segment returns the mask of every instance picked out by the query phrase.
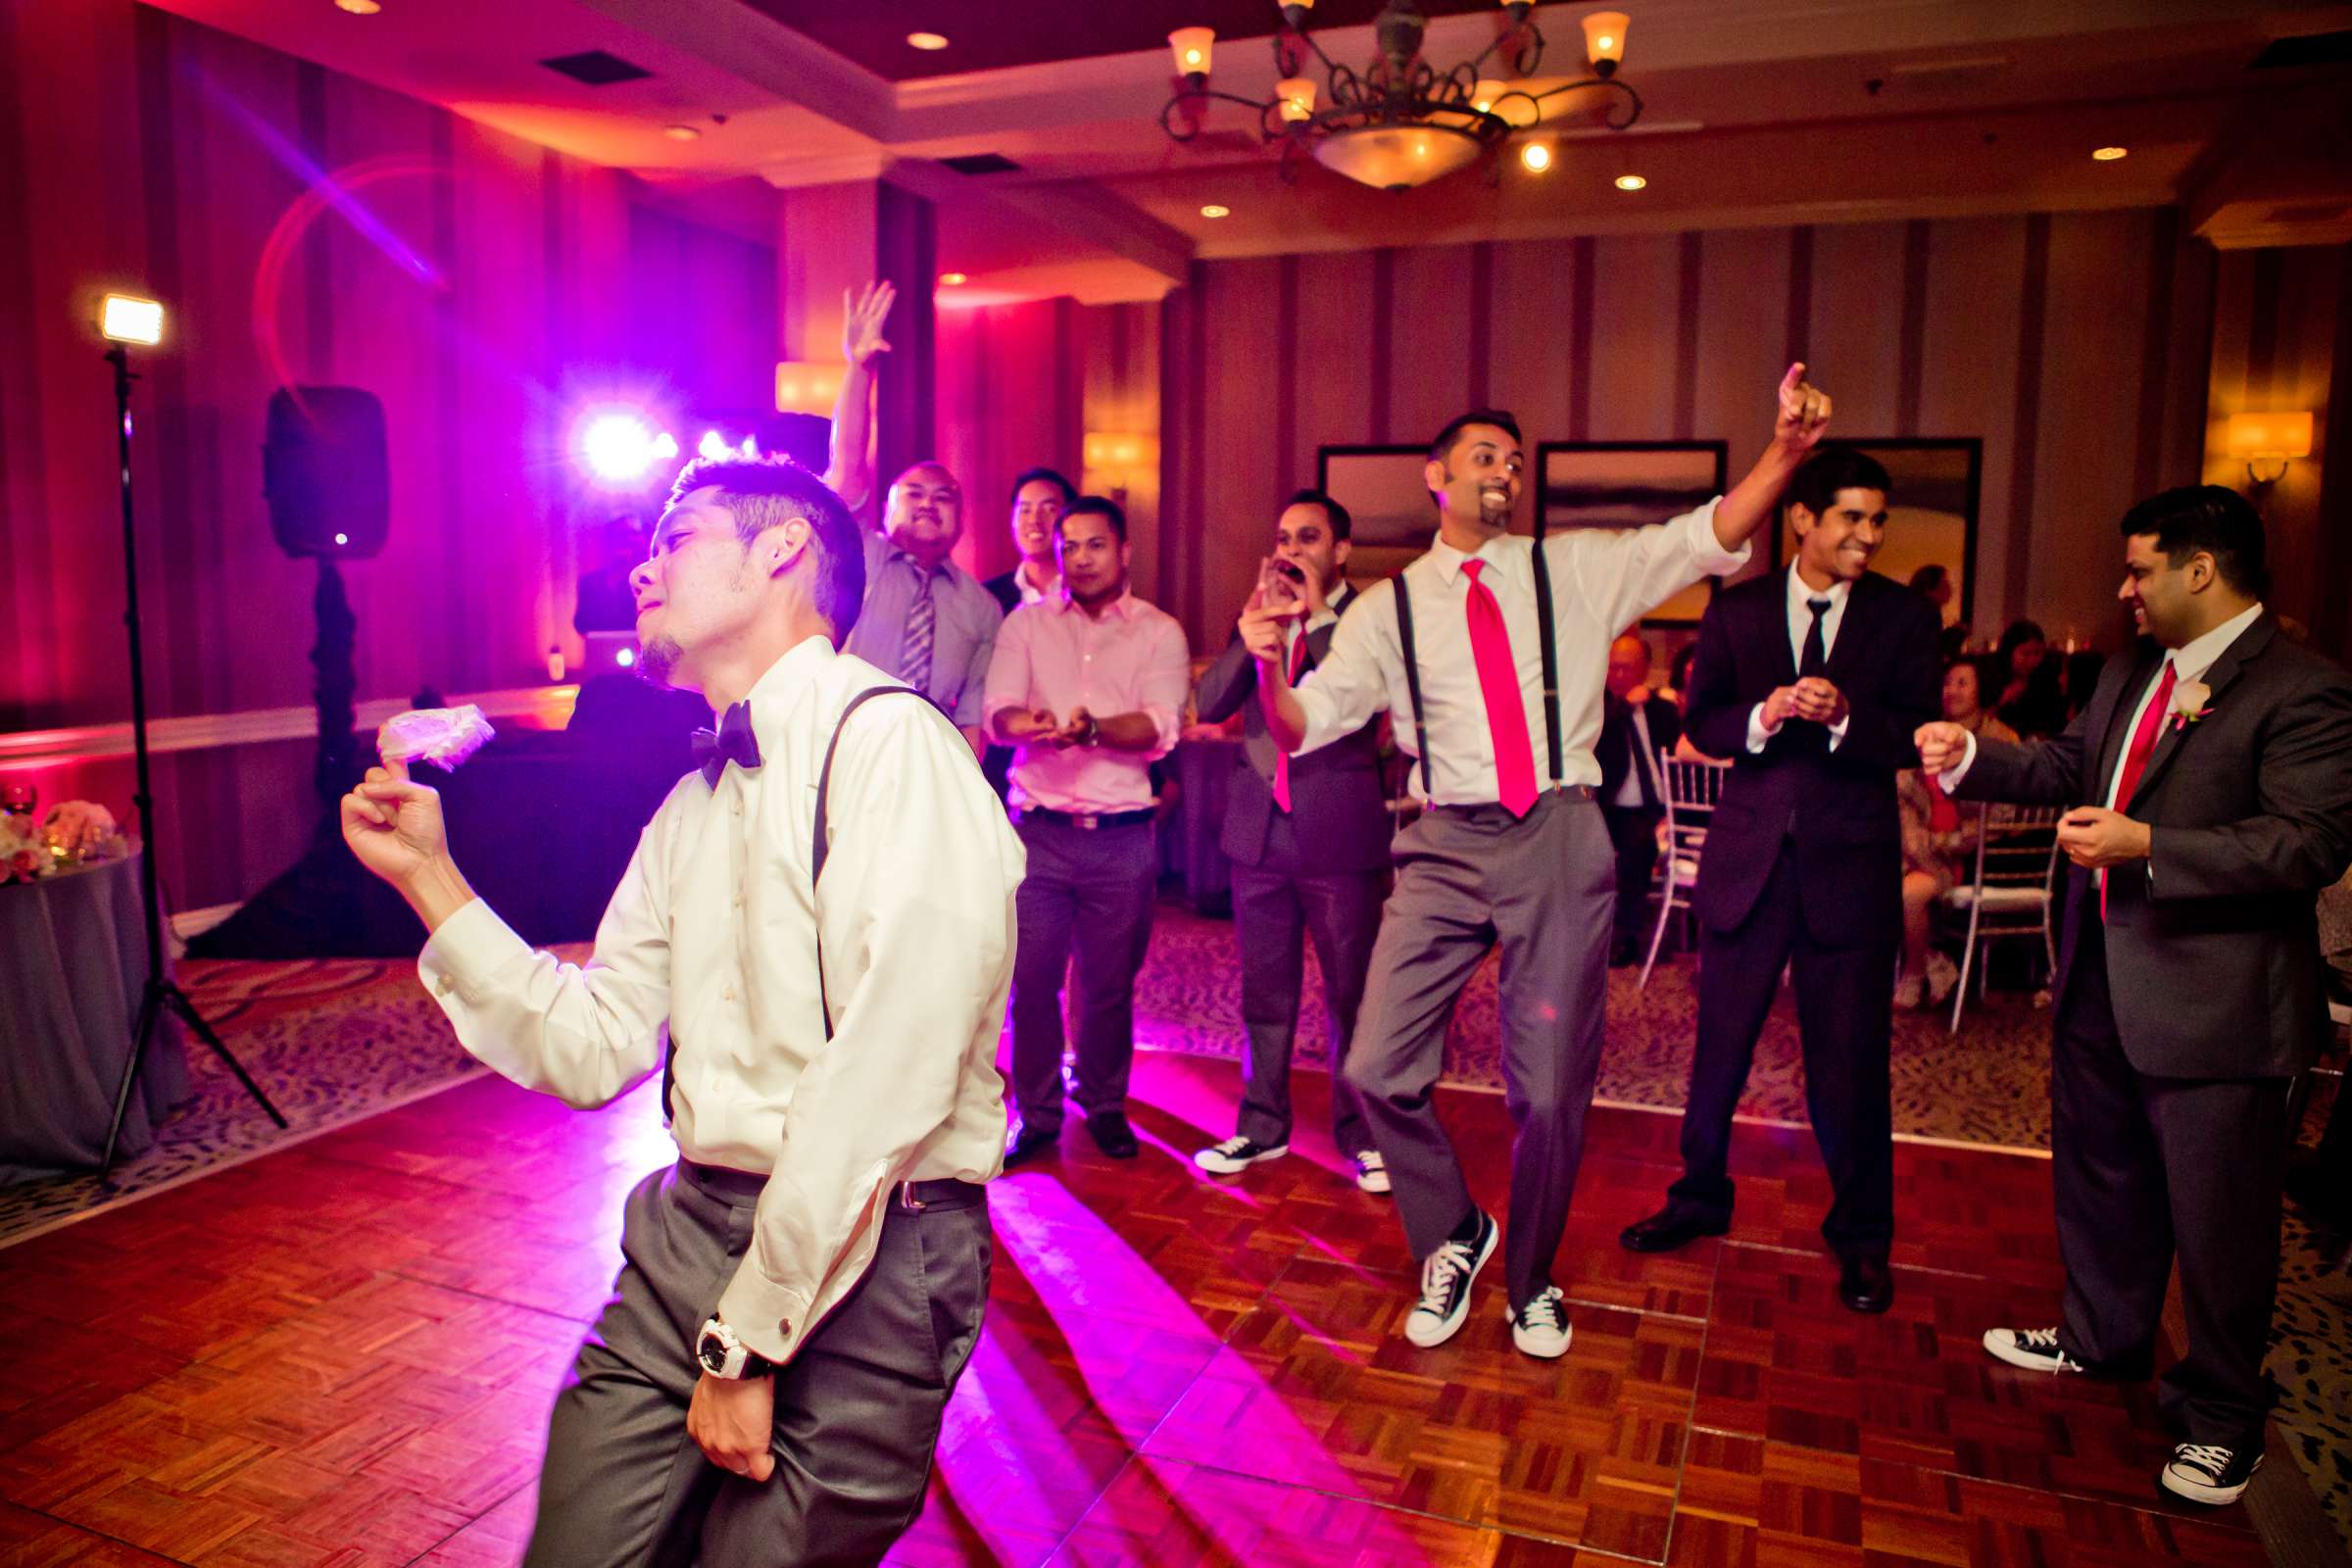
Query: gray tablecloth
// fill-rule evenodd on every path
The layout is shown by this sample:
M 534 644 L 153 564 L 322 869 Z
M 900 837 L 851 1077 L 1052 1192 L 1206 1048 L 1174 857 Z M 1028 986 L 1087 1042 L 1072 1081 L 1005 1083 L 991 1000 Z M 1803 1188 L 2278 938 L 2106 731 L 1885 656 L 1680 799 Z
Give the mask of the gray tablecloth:
M 101 1157 L 147 971 L 136 856 L 36 883 L 0 886 L 0 1182 L 97 1166 Z M 118 1158 L 142 1153 L 153 1141 L 152 1123 L 189 1099 L 191 1088 L 177 1024 L 168 1016 L 150 1046 L 123 1126 Z
M 1163 874 L 1178 878 L 1186 901 L 1201 913 L 1224 918 L 1231 911 L 1231 865 L 1220 846 L 1221 833 L 1235 768 L 1243 749 L 1240 741 L 1220 739 L 1188 739 L 1181 742 L 1168 760 L 1178 791 L 1177 806 L 1161 822 L 1161 860 Z

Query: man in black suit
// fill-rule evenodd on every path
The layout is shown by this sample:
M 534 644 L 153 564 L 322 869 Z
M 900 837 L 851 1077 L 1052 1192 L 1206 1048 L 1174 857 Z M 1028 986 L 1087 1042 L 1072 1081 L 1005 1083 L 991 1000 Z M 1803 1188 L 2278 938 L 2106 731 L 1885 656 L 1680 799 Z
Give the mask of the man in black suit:
M 1649 691 L 1650 651 L 1641 634 L 1628 630 L 1610 646 L 1605 681 L 1602 724 L 1595 755 L 1603 775 L 1597 799 L 1617 855 L 1617 894 L 1610 965 L 1619 968 L 1640 960 L 1652 871 L 1658 858 L 1657 829 L 1664 812 L 1663 782 L 1658 763 L 1659 752 L 1672 750 L 1680 736 L 1680 713 L 1673 703 Z
M 2051 1122 L 2056 1220 L 2067 1284 L 2058 1327 L 1988 1330 L 1984 1344 L 2001 1361 L 2037 1370 L 2143 1378 L 2151 1368 L 2168 1278 L 2177 1258 L 2187 1328 L 2187 1353 L 2159 1380 L 2159 1405 L 2180 1442 L 2158 1480 L 2173 1494 L 2214 1505 L 2236 1499 L 2260 1461 L 2271 1388 L 2262 1372 L 2278 1268 L 2288 1081 L 2316 1053 L 2328 1030 L 2314 899 L 2352 863 L 2352 675 L 2285 637 L 2259 600 L 2266 576 L 2263 522 L 2245 498 L 2219 486 L 2191 486 L 2157 494 L 2126 514 L 2123 599 L 2143 637 L 2132 655 L 2108 662 L 2089 704 L 2056 739 L 2023 748 L 1983 741 L 1940 721 L 1917 732 L 1922 764 L 1964 798 L 2070 805 L 2058 837 L 2073 863 L 2055 990 Z
M 1835 447 L 1810 458 L 1788 486 L 1789 519 L 1798 541 L 1795 564 L 1717 596 L 1701 623 L 1687 729 L 1697 749 L 1734 760 L 1702 853 L 1693 903 L 1700 924 L 1697 1037 L 1681 1148 L 1685 1168 L 1662 1211 L 1626 1229 L 1621 1242 L 1634 1251 L 1663 1251 L 1728 1229 L 1735 1196 L 1726 1165 L 1734 1113 L 1785 965 L 1794 968 L 1809 1115 L 1836 1194 L 1822 1232 L 1841 1263 L 1838 1298 L 1852 1311 L 1883 1312 L 1891 1301 L 1892 1189 L 1889 1066 L 1892 979 L 1900 934 L 1900 830 L 1894 774 L 1914 762 L 1913 730 L 1940 711 L 1936 618 L 1925 599 L 1866 568 L 1885 537 L 1888 476 L 1874 459 Z
M 1227 1175 L 1287 1153 L 1291 1128 L 1289 1074 L 1302 984 L 1302 926 L 1314 939 L 1334 1033 L 1330 1057 L 1334 1141 L 1364 1192 L 1387 1193 L 1391 1183 L 1365 1121 L 1358 1094 L 1341 1073 L 1362 997 L 1385 888 L 1392 824 L 1383 788 L 1375 721 L 1324 749 L 1296 758 L 1281 754 L 1268 736 L 1255 695 L 1257 665 L 1238 634 L 1199 680 L 1195 703 L 1201 720 L 1218 723 L 1246 705 L 1246 745 L 1237 765 L 1220 843 L 1233 863 L 1234 915 L 1243 972 L 1243 1009 L 1250 1037 L 1236 1136 L 1195 1153 L 1198 1166 Z M 1288 630 L 1291 680 L 1298 682 L 1326 657 L 1339 618 L 1358 598 L 1343 576 L 1351 546 L 1349 514 L 1320 490 L 1300 490 L 1278 516 L 1270 572 L 1281 573 L 1307 610 Z
M 1005 613 L 1059 590 L 1059 569 L 1055 553 L 1055 526 L 1061 514 L 1077 499 L 1077 492 L 1066 477 L 1051 467 L 1034 467 L 1019 473 L 1012 484 L 1009 500 L 1009 528 L 1019 559 L 1011 569 L 986 580 L 983 585 L 996 596 Z

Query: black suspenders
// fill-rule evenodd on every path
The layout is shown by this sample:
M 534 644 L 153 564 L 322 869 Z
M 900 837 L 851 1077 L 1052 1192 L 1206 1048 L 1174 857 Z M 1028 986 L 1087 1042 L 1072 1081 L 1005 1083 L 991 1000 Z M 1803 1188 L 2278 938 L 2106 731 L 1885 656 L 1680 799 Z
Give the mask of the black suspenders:
M 1543 539 L 1539 536 L 1533 544 L 1533 562 L 1542 662 L 1543 703 L 1547 744 L 1548 783 L 1558 785 L 1563 771 L 1559 717 L 1557 657 L 1552 590 L 1544 560 Z M 1394 581 L 1400 649 L 1413 713 L 1420 775 L 1425 799 L 1433 793 L 1424 703 L 1419 678 L 1413 624 L 1405 572 L 1399 570 Z
M 869 699 L 899 693 L 930 699 L 908 686 L 873 687 L 858 693 L 845 706 L 826 750 L 817 786 L 810 864 L 812 929 L 814 925 L 814 889 L 830 850 L 826 828 L 830 772 L 843 729 L 852 713 Z M 662 1103 L 665 1122 L 672 1118 L 671 1104 L 676 1051 L 674 1037 L 666 1038 L 662 1073 Z M 833 1021 L 822 969 L 821 928 L 816 928 L 816 972 L 823 1014 L 824 1039 L 833 1039 Z

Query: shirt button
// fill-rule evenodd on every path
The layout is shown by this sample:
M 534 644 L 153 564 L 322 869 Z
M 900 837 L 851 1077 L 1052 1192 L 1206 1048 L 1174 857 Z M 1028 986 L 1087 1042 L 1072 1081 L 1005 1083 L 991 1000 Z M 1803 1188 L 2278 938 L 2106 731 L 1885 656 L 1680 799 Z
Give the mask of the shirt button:
M 730 1002 L 734 1000 L 734 990 L 730 987 L 724 990 L 723 995 L 723 999 Z

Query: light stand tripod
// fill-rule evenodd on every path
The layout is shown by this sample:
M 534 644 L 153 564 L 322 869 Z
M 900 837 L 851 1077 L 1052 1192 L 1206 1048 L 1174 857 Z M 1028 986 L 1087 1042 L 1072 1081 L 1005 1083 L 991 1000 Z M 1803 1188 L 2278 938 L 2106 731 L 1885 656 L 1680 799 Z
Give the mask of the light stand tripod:
M 141 837 L 140 877 L 147 962 L 146 976 L 129 1053 L 116 1099 L 99 1178 L 109 1177 L 130 1097 L 142 1060 L 166 1006 L 180 1017 L 235 1076 L 244 1089 L 282 1130 L 286 1121 L 174 982 L 165 977 L 143 670 L 142 634 L 138 607 L 130 461 L 130 393 L 133 376 L 128 368 L 127 349 L 119 341 L 105 355 L 113 366 L 118 409 L 118 433 L 125 579 L 125 623 L 128 633 L 130 685 L 136 775 L 134 802 Z

